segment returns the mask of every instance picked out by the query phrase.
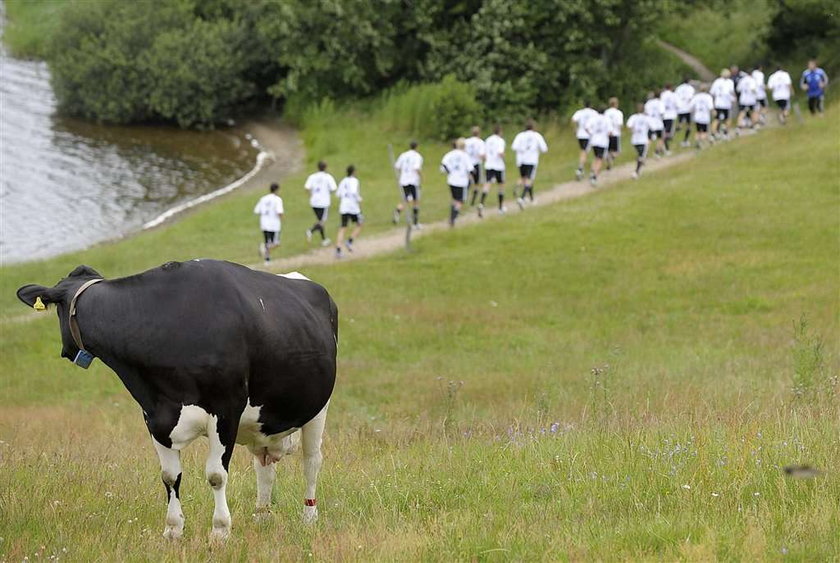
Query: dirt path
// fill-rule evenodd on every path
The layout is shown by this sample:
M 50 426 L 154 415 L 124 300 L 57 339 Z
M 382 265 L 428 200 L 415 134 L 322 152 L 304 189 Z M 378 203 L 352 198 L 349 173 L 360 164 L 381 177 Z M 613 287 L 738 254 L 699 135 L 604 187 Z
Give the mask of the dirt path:
M 677 56 L 697 73 L 700 79 L 705 82 L 709 82 L 713 81 L 716 75 L 697 58 L 673 45 L 661 40 L 657 40 L 660 47 L 671 52 Z
M 630 180 L 636 163 L 629 163 L 617 167 L 608 172 L 603 172 L 598 187 L 592 187 L 588 181 L 572 181 L 560 184 L 547 191 L 538 192 L 535 204 L 528 204 L 521 212 L 513 201 L 508 207 L 508 215 L 528 212 L 529 207 L 548 205 L 559 201 L 577 198 L 606 188 L 622 181 Z M 377 235 L 361 238 L 352 254 L 345 253 L 341 261 L 357 260 L 399 250 L 404 248 L 405 234 L 404 226 Z M 276 272 L 286 272 L 309 266 L 336 263 L 334 246 L 319 248 L 310 252 L 276 260 L 267 265 L 263 263 L 250 264 L 250 268 Z M 694 150 L 659 159 L 650 158 L 646 164 L 644 171 L 645 175 L 674 166 L 695 156 Z M 461 228 L 483 221 L 497 221 L 506 219 L 494 210 L 488 209 L 484 219 L 479 219 L 475 211 L 470 209 L 458 219 L 456 228 Z M 425 224 L 423 230 L 415 231 L 411 240 L 451 228 L 446 220 Z

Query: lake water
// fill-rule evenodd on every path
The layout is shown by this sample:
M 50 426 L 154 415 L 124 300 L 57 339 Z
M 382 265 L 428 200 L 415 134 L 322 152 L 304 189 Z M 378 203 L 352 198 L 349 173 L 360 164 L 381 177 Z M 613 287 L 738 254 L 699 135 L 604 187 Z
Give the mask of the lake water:
M 258 151 L 247 141 L 245 131 L 235 127 L 215 132 L 184 131 L 165 127 L 129 127 L 107 126 L 57 116 L 46 63 L 13 59 L 0 46 L 0 264 L 39 259 L 82 248 L 138 230 L 147 221 L 173 206 L 226 185 L 253 168 Z

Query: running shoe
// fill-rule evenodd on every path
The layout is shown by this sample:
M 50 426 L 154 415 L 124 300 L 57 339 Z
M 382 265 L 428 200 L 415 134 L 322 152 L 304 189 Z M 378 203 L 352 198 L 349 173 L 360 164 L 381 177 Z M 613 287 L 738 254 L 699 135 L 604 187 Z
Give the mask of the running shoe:
M 309 229 L 307 229 L 305 234 L 307 242 L 311 243 L 312 239 L 312 231 Z
M 583 177 L 583 170 L 580 168 L 578 168 L 575 174 L 576 180 L 580 181 Z
M 321 246 L 324 247 L 328 246 L 331 244 L 331 240 L 329 238 L 322 240 Z
M 633 171 L 631 175 L 631 178 L 635 180 L 636 180 L 639 178 L 639 174 L 635 171 Z
M 521 211 L 522 209 L 523 211 L 525 204 L 525 202 L 523 198 L 519 197 L 516 200 L 517 203 Z
M 484 204 L 479 203 L 477 209 L 478 216 L 479 218 L 483 218 L 484 214 L 483 212 L 484 208 Z
M 345 241 L 345 243 L 344 243 L 347 250 L 352 253 L 353 251 L 353 243 L 349 241 Z

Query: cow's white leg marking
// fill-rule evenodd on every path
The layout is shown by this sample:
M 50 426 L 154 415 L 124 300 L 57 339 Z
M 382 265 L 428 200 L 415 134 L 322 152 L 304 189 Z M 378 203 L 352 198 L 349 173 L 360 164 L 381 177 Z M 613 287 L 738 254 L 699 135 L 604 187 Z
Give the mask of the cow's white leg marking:
M 162 445 L 156 439 L 152 438 L 154 446 L 159 457 L 162 473 L 162 477 L 168 496 L 168 505 L 163 536 L 172 540 L 182 538 L 184 527 L 184 518 L 179 497 L 179 490 L 182 472 L 180 460 L 180 452 Z
M 231 518 L 226 499 L 226 486 L 228 478 L 228 473 L 223 464 L 222 458 L 226 449 L 221 440 L 218 429 L 218 417 L 210 416 L 207 425 L 207 435 L 209 442 L 209 451 L 205 469 L 206 478 L 214 492 L 215 507 L 213 519 L 213 528 L 211 534 L 211 539 L 225 539 L 229 536 L 231 527 Z
M 270 506 L 272 491 L 276 475 L 275 472 L 275 467 L 273 463 L 266 463 L 257 456 L 253 456 L 253 465 L 256 476 L 257 490 L 257 495 L 256 506 L 257 510 L 266 509 Z
M 329 401 L 317 416 L 303 426 L 301 430 L 301 438 L 303 454 L 303 466 L 306 483 L 304 502 L 303 519 L 305 523 L 314 523 L 318 517 L 318 512 L 316 502 L 316 493 L 317 479 L 322 463 L 321 447 Z

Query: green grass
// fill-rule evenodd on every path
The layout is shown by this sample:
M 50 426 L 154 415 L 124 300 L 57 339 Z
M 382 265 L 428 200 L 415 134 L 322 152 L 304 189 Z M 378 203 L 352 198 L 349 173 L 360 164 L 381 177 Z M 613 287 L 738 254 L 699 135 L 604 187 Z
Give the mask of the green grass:
M 3 41 L 14 56 L 44 59 L 46 55 L 47 41 L 45 40 L 57 27 L 61 10 L 69 4 L 70 0 L 5 0 L 5 5 L 7 22 L 3 35 Z
M 165 509 L 156 460 L 136 406 L 115 376 L 99 363 L 82 372 L 58 357 L 58 336 L 53 315 L 26 323 L 7 321 L 24 310 L 11 307 L 10 288 L 22 280 L 48 284 L 81 259 L 111 276 L 192 253 L 188 242 L 252 237 L 251 194 L 231 197 L 163 230 L 68 258 L 4 269 L 0 378 L 0 553 L 10 560 L 58 555 L 74 560 L 276 559 L 424 560 L 772 559 L 829 560 L 840 554 L 840 486 L 834 465 L 840 459 L 838 389 L 840 325 L 837 109 L 824 120 L 812 119 L 713 148 L 686 164 L 592 196 L 417 240 L 415 251 L 304 271 L 331 291 L 341 310 L 340 376 L 329 419 L 321 484 L 321 523 L 306 529 L 299 522 L 302 479 L 297 455 L 279 470 L 273 519 L 258 524 L 250 519 L 256 489 L 245 451 L 235 453 L 229 491 L 235 531 L 224 548 L 208 547 L 213 498 L 202 477 L 205 445 L 197 444 L 186 454 L 183 494 L 188 536 L 179 544 L 167 545 L 160 537 Z M 325 136 L 307 134 L 311 160 L 323 154 L 356 159 L 375 178 L 382 142 L 396 131 L 365 137 L 363 120 L 336 121 Z M 557 131 L 540 178 L 567 176 L 575 151 Z M 829 471 L 814 481 L 789 480 L 780 467 L 804 462 Z M 386 183 L 367 192 L 369 206 L 384 213 L 391 204 Z M 208 255 L 237 257 L 239 243 L 230 242 Z M 440 218 L 445 196 L 428 204 Z M 230 217 L 239 204 L 243 217 Z
M 684 13 L 678 13 L 668 17 L 658 32 L 662 39 L 675 45 L 695 56 L 717 74 L 721 68 L 728 68 L 733 64 L 740 64 L 746 68 L 762 59 L 765 55 L 764 37 L 774 13 L 772 3 L 767 0 L 754 2 L 747 0 L 737 0 L 717 5 L 702 4 Z

